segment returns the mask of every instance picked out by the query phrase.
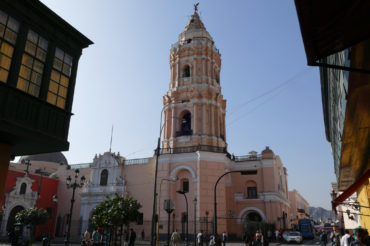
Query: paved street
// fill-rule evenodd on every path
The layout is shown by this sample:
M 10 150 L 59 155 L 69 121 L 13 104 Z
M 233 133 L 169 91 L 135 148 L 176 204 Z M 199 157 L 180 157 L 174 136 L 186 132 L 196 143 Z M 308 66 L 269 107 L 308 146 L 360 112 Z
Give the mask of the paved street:
M 296 245 L 306 246 L 319 245 L 319 242 L 315 240 L 306 240 L 302 243 L 304 244 L 298 244 Z M 244 244 L 240 242 L 230 242 L 232 243 L 227 243 L 226 246 L 244 246 Z M 293 244 L 279 243 L 270 243 L 269 246 L 287 246 L 287 245 L 291 246 Z M 149 245 L 149 242 L 147 241 L 139 241 L 134 244 L 136 245 Z M 0 246 L 10 246 L 10 244 L 8 243 L 0 243 Z M 65 244 L 53 244 L 53 243 L 50 245 L 55 246 L 61 246 Z M 43 244 L 40 242 L 36 242 L 35 245 L 40 246 Z M 68 244 L 71 246 L 76 246 L 81 244 Z M 179 244 L 179 246 L 183 246 L 186 244 Z M 162 246 L 167 245 L 164 243 L 160 245 Z

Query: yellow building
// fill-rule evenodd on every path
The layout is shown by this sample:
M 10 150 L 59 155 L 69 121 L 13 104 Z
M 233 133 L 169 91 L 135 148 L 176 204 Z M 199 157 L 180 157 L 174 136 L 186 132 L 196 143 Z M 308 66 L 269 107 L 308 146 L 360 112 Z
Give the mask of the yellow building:
M 326 1 L 296 0 L 295 2 L 306 52 L 308 65 L 320 67 L 322 97 L 326 137 L 331 144 L 334 162 L 334 168 L 338 185 L 338 190 L 344 192 L 338 197 L 333 197 L 333 210 L 338 204 L 353 206 L 361 218 L 361 226 L 367 228 L 370 232 L 370 202 L 369 198 L 370 192 L 369 178 L 370 174 L 370 62 L 370 18 L 368 14 L 370 10 L 370 5 L 369 1 L 353 2 L 330 0 Z M 346 199 L 355 192 L 357 192 L 357 202 L 351 205 Z

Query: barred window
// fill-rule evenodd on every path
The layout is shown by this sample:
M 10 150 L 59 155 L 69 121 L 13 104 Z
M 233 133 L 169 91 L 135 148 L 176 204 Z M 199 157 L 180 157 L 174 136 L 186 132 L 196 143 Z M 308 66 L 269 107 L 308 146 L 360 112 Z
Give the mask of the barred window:
M 247 190 L 247 195 L 248 199 L 252 199 L 257 198 L 257 187 L 248 187 Z
M 46 40 L 35 32 L 30 29 L 28 32 L 25 50 L 22 57 L 22 65 L 21 65 L 17 84 L 17 88 L 23 91 L 38 98 L 40 89 L 41 83 L 46 57 L 48 45 L 48 41 Z
M 0 82 L 6 83 L 7 81 L 11 64 L 15 45 L 16 44 L 18 29 L 19 31 L 19 22 L 4 12 L 0 10 Z

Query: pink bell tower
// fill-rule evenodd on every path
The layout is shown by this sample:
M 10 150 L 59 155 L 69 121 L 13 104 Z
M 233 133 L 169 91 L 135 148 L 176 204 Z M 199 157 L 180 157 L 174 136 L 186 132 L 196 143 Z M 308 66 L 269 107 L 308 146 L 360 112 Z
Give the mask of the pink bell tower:
M 162 148 L 172 148 L 192 147 L 198 150 L 220 152 L 226 152 L 225 114 L 226 102 L 223 98 L 221 91 L 220 80 L 221 56 L 211 36 L 207 31 L 198 14 L 196 8 L 184 30 L 178 37 L 178 42 L 173 45 L 170 52 L 170 63 L 171 77 L 168 93 L 163 97 L 164 117 L 164 132 Z

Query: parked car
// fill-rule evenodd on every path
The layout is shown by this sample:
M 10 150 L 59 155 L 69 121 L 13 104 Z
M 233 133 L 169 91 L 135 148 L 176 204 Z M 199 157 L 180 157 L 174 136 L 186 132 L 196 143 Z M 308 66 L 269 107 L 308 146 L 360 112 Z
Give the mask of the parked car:
M 300 232 L 296 231 L 289 231 L 283 234 L 283 238 L 286 242 L 291 243 L 289 242 L 302 243 L 303 241 L 302 236 Z

